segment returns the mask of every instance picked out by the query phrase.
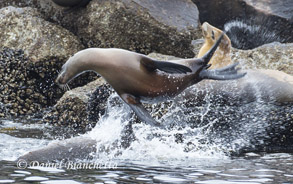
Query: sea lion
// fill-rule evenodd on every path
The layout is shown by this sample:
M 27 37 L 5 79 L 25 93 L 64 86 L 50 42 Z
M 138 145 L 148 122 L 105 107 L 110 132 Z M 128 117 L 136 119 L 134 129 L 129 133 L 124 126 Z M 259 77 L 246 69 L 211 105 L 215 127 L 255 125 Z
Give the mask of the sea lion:
M 223 37 L 223 38 L 218 48 L 209 62 L 212 66 L 210 67 L 211 69 L 223 67 L 228 65 L 232 63 L 232 61 L 230 55 L 231 46 L 231 42 L 229 38 L 225 33 Z M 197 57 L 199 58 L 205 55 L 223 33 L 223 31 L 211 25 L 206 22 L 204 22 L 202 26 L 203 36 L 204 34 L 205 41 L 199 52 Z
M 84 6 L 91 0 L 52 0 L 54 3 L 60 6 L 67 7 L 73 7 L 80 6 L 78 7 Z
M 81 7 L 85 7 L 91 0 L 52 0 L 54 3 L 60 6 L 65 7 L 71 7 L 67 9 L 63 12 L 66 13 L 70 13 Z
M 245 79 L 241 79 L 237 81 L 237 84 L 226 82 L 223 86 L 223 83 L 217 83 L 217 82 L 199 85 L 196 88 L 202 91 L 208 91 L 210 93 L 215 95 L 224 94 L 231 99 L 239 99 L 243 102 L 250 102 L 254 101 L 258 98 L 265 102 L 268 102 L 280 104 L 293 103 L 293 77 L 283 72 L 275 70 L 257 69 L 249 69 L 251 70 L 246 70 L 247 76 Z M 228 36 L 225 34 L 218 48 L 210 60 L 211 67 L 216 68 L 220 66 L 225 66 L 232 63 L 231 55 L 231 42 Z M 224 32 L 206 22 L 202 25 L 202 29 L 205 36 L 205 42 L 199 52 L 198 57 L 201 57 L 211 49 L 215 43 L 217 38 Z M 201 95 L 206 95 L 204 92 Z
M 17 160 L 24 160 L 27 162 L 35 161 L 42 162 L 63 161 L 62 160 L 66 161 L 70 160 L 70 161 L 78 159 L 91 159 L 91 153 L 95 153 L 97 151 L 96 149 L 97 141 L 89 137 L 85 136 L 77 136 L 79 137 L 75 137 L 68 139 L 60 141 L 61 140 L 51 142 L 50 144 L 43 148 L 37 150 L 31 151 L 18 158 Z
M 210 50 L 205 55 L 200 58 L 185 59 L 168 61 L 158 61 L 141 54 L 121 49 L 113 49 L 91 48 L 80 51 L 73 56 L 69 58 L 67 62 L 62 66 L 62 69 L 55 82 L 61 86 L 66 84 L 80 74 L 89 70 L 94 71 L 101 75 L 112 87 L 118 94 L 131 108 L 141 120 L 151 125 L 160 126 L 143 107 L 142 102 L 151 103 L 163 101 L 171 98 L 181 93 L 184 89 L 205 79 L 222 80 L 228 80 L 237 79 L 243 77 L 246 73 L 239 73 L 235 68 L 237 64 L 234 64 L 221 69 L 211 70 L 207 70 L 210 66 L 208 63 L 219 45 L 224 35 L 223 33 Z

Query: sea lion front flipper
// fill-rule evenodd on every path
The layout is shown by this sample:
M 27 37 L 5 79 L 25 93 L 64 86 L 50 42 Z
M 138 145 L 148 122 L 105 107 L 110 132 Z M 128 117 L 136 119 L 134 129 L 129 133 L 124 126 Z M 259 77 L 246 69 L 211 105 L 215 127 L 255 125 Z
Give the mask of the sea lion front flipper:
M 188 67 L 183 65 L 170 62 L 162 61 L 157 61 L 147 57 L 142 57 L 140 61 L 141 63 L 147 70 L 152 71 L 156 70 L 157 69 L 163 71 L 167 73 L 173 74 L 177 73 L 178 74 L 185 74 L 188 72 L 192 72 L 192 70 Z
M 155 126 L 161 127 L 162 126 L 151 117 L 151 116 L 143 106 L 139 100 L 135 97 L 132 95 L 128 94 L 124 94 L 120 96 L 131 108 L 139 118 L 142 121 L 150 125 Z

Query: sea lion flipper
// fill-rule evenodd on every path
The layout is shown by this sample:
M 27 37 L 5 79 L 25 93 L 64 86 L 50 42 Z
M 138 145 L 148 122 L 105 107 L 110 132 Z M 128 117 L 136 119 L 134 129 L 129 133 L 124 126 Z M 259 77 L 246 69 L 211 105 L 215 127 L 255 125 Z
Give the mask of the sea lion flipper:
M 121 95 L 121 97 L 131 108 L 139 118 L 142 121 L 146 123 L 151 125 L 152 126 L 156 126 L 160 127 L 160 124 L 154 120 L 151 116 L 143 106 L 139 100 L 133 96 L 129 94 L 125 94 Z
M 243 77 L 247 74 L 245 73 L 238 73 L 238 69 L 236 68 L 235 67 L 240 63 L 237 63 L 229 65 L 226 67 L 218 69 L 210 70 L 205 69 L 200 72 L 199 75 L 202 78 L 200 79 L 205 79 L 222 80 L 229 80 L 238 79 Z
M 143 106 L 142 104 L 138 104 L 136 105 L 132 104 L 128 104 L 135 113 L 139 118 L 142 121 L 152 126 L 156 126 L 160 127 L 160 124 L 154 120 L 151 116 Z
M 170 62 L 162 61 L 157 61 L 150 58 L 144 57 L 140 60 L 141 63 L 147 70 L 152 71 L 156 70 L 157 69 L 163 71 L 167 73 L 174 74 L 185 74 L 188 72 L 192 72 L 192 70 L 188 67 L 183 65 Z

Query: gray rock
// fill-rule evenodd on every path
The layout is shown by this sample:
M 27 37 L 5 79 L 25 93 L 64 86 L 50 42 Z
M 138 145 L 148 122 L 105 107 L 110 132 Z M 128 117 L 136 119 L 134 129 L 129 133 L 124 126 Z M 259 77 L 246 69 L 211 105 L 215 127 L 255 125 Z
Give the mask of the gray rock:
M 183 57 L 193 57 L 194 55 L 192 51 L 191 41 L 197 38 L 201 35 L 201 31 L 199 27 L 197 7 L 188 0 L 183 0 L 179 1 L 173 0 L 167 2 L 163 0 L 142 1 L 138 0 L 109 1 L 99 0 L 93 0 L 87 7 L 83 15 L 76 20 L 78 25 L 76 34 L 79 36 L 88 47 L 117 47 L 144 53 L 149 53 L 153 51 Z
M 293 1 L 289 0 L 284 0 L 280 1 L 276 0 L 260 0 L 256 1 L 252 0 L 245 0 L 245 1 L 248 5 L 252 6 L 261 11 L 265 12 L 269 14 L 275 15 L 279 17 L 293 21 Z
M 43 109 L 53 105 L 64 93 L 54 82 L 62 65 L 68 58 L 71 55 L 83 48 L 79 40 L 70 32 L 59 26 L 42 19 L 40 14 L 36 9 L 30 8 L 16 8 L 12 6 L 0 9 L 0 21 L 3 26 L 0 32 L 0 52 L 1 88 L 0 101 L 2 104 L 1 113 L 1 117 L 25 115 L 32 115 L 36 113 L 40 113 Z M 75 80 L 71 87 L 76 87 L 87 83 L 97 78 L 95 74 L 86 74 Z M 19 48 L 24 50 L 17 50 Z
M 193 57 L 191 41 L 198 38 L 202 35 L 199 25 L 198 12 L 197 7 L 189 0 L 182 0 L 178 1 L 174 0 L 169 1 L 163 0 L 153 0 L 149 1 L 133 0 L 112 1 L 98 0 L 92 0 L 85 8 L 81 8 L 71 13 L 64 13 L 63 8 L 44 0 L 40 0 L 35 3 L 31 3 L 30 6 L 38 8 L 46 19 L 56 22 L 69 30 L 79 37 L 87 47 L 117 47 L 135 51 L 147 54 L 154 51 L 167 54 L 183 57 Z
M 107 99 L 109 96 L 109 90 L 105 91 L 105 81 L 101 78 L 100 78 L 82 87 L 79 87 L 69 91 L 67 91 L 52 109 L 45 114 L 42 120 L 43 123 L 47 123 L 57 125 L 55 126 L 71 127 L 82 132 L 89 130 L 95 126 L 101 115 L 105 114 L 106 104 Z
M 276 43 L 270 43 L 272 44 L 267 44 L 257 48 L 250 50 L 246 50 L 232 49 L 232 53 L 231 55 L 232 61 L 237 62 L 235 61 L 240 61 L 243 67 L 243 68 L 250 69 L 248 68 L 255 69 L 267 69 L 283 71 L 284 72 L 293 75 L 293 44 L 291 43 L 286 44 Z
M 0 31 L 0 48 L 5 47 L 17 49 L 23 49 L 26 55 L 31 61 L 36 62 L 45 58 L 53 57 L 62 58 L 67 58 L 83 48 L 81 43 L 73 34 L 61 27 L 49 22 L 42 19 L 40 14 L 36 9 L 30 8 L 17 8 L 11 6 L 4 8 L 0 9 L 0 24 L 3 25 Z

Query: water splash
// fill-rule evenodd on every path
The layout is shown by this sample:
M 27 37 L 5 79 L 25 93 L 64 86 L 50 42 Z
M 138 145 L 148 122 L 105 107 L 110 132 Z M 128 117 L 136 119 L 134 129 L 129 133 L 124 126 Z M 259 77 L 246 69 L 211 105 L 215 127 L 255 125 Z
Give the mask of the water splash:
M 247 84 L 249 89 L 254 96 L 251 101 L 237 103 L 244 99 L 242 91 L 233 90 L 233 95 L 230 94 L 232 89 L 237 88 L 237 82 L 231 81 L 229 87 L 225 88 L 225 81 L 219 85 L 224 86 L 223 93 L 213 93 L 213 86 L 211 82 L 206 83 L 206 88 L 202 88 L 195 86 L 189 88 L 170 102 L 147 106 L 152 115 L 161 123 L 167 126 L 164 130 L 141 123 L 134 123 L 132 134 L 135 140 L 129 139 L 130 143 L 127 147 L 123 146 L 124 138 L 130 135 L 125 133 L 125 128 L 130 121 L 135 122 L 135 117 L 129 107 L 122 102 L 115 93 L 109 98 L 107 107 L 108 107 L 106 115 L 98 122 L 98 125 L 88 134 L 94 139 L 98 141 L 96 159 L 114 159 L 132 161 L 141 161 L 144 163 L 180 162 L 187 161 L 191 163 L 195 159 L 202 159 L 206 158 L 223 159 L 228 158 L 231 154 L 240 152 L 244 149 L 267 145 L 270 139 L 268 132 L 272 132 L 274 128 L 280 127 L 278 123 L 281 121 L 280 117 L 284 116 L 292 111 L 292 108 L 280 107 L 266 102 L 256 79 L 247 79 Z M 269 99 L 269 101 L 274 101 L 274 99 Z M 278 118 L 276 120 L 276 111 Z
M 156 163 L 178 161 L 182 162 L 183 161 L 201 158 L 212 158 L 219 159 L 228 158 L 218 145 L 202 143 L 199 141 L 205 136 L 201 129 L 194 129 L 186 124 L 185 122 L 168 122 L 171 114 L 173 114 L 180 109 L 175 106 L 170 106 L 168 110 L 173 109 L 161 117 L 160 122 L 171 125 L 166 129 L 162 129 L 150 126 L 142 123 L 133 125 L 133 132 L 135 139 L 127 148 L 123 147 L 121 143 L 125 128 L 129 122 L 129 118 L 131 118 L 130 110 L 128 106 L 116 100 L 119 97 L 114 93 L 109 99 L 108 104 L 107 115 L 102 118 L 98 123 L 98 124 L 89 134 L 89 136 L 97 141 L 97 152 L 96 159 L 109 160 L 113 159 L 137 161 L 146 161 L 146 163 Z M 180 136 L 184 134 L 184 142 L 180 142 Z M 152 109 L 156 109 L 155 104 Z M 164 104 L 162 107 L 165 108 Z
M 233 47 L 240 49 L 252 49 L 264 44 L 274 42 L 284 42 L 285 40 L 281 38 L 280 39 L 279 33 L 273 30 L 267 28 L 272 27 L 270 22 L 264 20 L 262 25 L 256 25 L 253 21 L 249 20 L 235 20 L 229 22 L 224 25 L 224 29 L 231 40 Z

